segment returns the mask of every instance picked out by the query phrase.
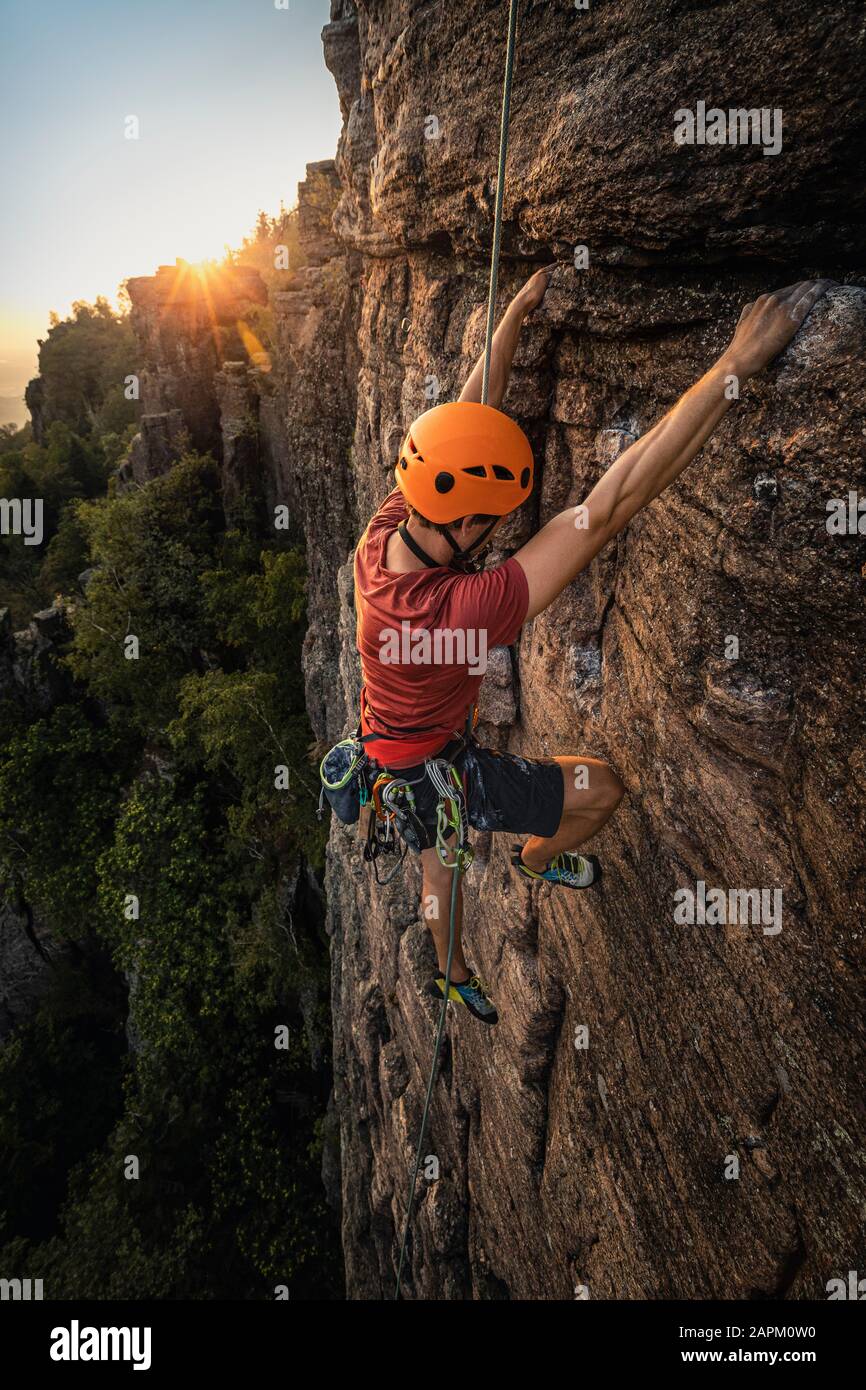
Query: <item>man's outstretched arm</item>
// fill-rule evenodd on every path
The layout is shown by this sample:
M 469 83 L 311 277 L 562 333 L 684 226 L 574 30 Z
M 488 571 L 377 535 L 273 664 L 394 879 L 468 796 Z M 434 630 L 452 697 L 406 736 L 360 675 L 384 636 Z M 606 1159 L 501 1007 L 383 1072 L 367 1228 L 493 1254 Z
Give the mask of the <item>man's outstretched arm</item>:
M 629 520 L 673 482 L 693 459 L 732 403 L 725 395 L 726 379 L 734 375 L 741 384 L 769 363 L 793 337 L 828 282 L 805 281 L 762 297 L 744 308 L 731 343 L 719 360 L 650 431 L 630 446 L 605 473 L 586 498 L 583 528 L 577 529 L 575 507 L 559 513 L 515 554 L 529 583 L 528 620 L 545 609 Z
M 555 265 L 551 265 L 535 273 L 512 300 L 493 336 L 491 347 L 491 360 L 488 387 L 488 405 L 499 409 L 507 389 L 514 354 L 525 317 L 540 304 L 548 287 Z M 481 402 L 484 355 L 482 351 L 459 397 L 460 401 Z

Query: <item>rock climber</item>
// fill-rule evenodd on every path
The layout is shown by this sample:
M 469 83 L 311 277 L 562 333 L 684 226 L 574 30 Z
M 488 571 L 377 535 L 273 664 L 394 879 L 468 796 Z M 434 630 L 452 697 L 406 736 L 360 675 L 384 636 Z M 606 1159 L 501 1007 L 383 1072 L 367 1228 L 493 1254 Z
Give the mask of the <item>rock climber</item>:
M 528 759 L 482 747 L 471 732 L 471 714 L 483 676 L 477 654 L 515 642 L 523 625 L 545 610 L 629 521 L 683 472 L 733 403 L 732 378 L 741 386 L 786 347 L 825 288 L 826 281 L 801 281 L 745 305 L 730 344 L 715 363 L 658 423 L 623 452 L 594 485 L 582 507 L 563 509 L 503 564 L 480 570 L 479 558 L 505 517 L 527 500 L 533 487 L 533 458 L 529 440 L 501 409 L 522 324 L 544 299 L 555 266 L 537 271 L 512 300 L 492 340 L 488 404 L 481 404 L 483 357 L 475 364 L 457 402 L 434 406 L 410 425 L 396 467 L 397 486 L 374 515 L 357 546 L 354 565 L 357 636 L 363 679 L 361 723 L 372 768 L 398 772 L 415 786 L 417 814 L 427 833 L 429 847 L 421 850 L 424 913 L 434 940 L 439 968 L 431 989 L 442 999 L 448 948 L 452 871 L 440 862 L 435 847 L 437 791 L 424 778 L 425 759 L 440 755 L 462 773 L 470 826 L 530 838 L 512 848 L 513 869 L 528 881 L 581 890 L 599 882 L 600 862 L 582 849 L 613 814 L 625 791 L 619 776 L 602 760 L 574 755 Z M 499 1017 L 486 987 L 464 957 L 461 935 L 462 890 L 459 886 L 449 998 L 489 1025 Z M 431 632 L 464 638 L 448 646 L 427 641 Z

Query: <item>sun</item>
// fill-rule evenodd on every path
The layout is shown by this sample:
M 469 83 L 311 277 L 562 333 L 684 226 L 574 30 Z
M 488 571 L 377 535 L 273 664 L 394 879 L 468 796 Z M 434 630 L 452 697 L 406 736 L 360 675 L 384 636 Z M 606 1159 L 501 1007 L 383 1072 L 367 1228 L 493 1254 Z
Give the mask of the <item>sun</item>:
M 223 261 L 217 258 L 204 258 L 193 261 L 181 257 L 176 259 L 178 266 L 183 268 L 185 274 L 193 274 L 202 280 L 211 279 L 222 271 Z
M 223 345 L 223 330 L 226 324 L 217 311 L 217 305 L 227 291 L 231 296 L 232 265 L 212 259 L 190 262 L 179 256 L 176 260 L 176 272 L 173 285 L 168 299 L 168 306 L 190 286 L 190 277 L 197 283 L 196 297 L 200 296 L 204 304 L 217 350 L 221 352 Z M 250 363 L 264 372 L 271 371 L 271 361 L 269 353 L 251 326 L 241 318 L 236 318 L 233 323 Z

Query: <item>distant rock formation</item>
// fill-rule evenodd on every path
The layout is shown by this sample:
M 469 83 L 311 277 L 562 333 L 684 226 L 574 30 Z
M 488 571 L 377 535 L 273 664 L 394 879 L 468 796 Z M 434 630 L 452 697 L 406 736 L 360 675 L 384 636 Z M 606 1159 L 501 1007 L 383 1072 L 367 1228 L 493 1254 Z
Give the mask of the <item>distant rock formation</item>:
M 59 605 L 36 612 L 26 628 L 13 632 L 10 610 L 0 607 L 0 701 L 9 699 L 33 717 L 47 712 L 72 690 L 71 677 L 57 660 L 58 649 L 69 636 L 65 607 Z
M 221 443 L 219 407 L 214 378 L 226 357 L 237 357 L 242 350 L 237 326 L 246 304 L 267 302 L 266 289 L 254 267 L 234 267 L 222 270 L 218 276 L 206 276 L 182 259 L 175 266 L 161 266 L 155 276 L 131 278 L 126 284 L 132 305 L 132 325 L 142 349 L 143 365 L 140 387 L 142 411 L 140 434 L 135 438 L 128 466 L 135 481 L 142 482 L 167 470 L 186 444 L 202 452 L 219 453 Z
M 864 1204 L 862 922 L 866 911 L 863 536 L 827 531 L 827 504 L 866 486 L 864 183 L 859 109 L 864 37 L 854 0 L 667 7 L 545 4 L 521 3 L 499 307 L 538 264 L 560 263 L 543 309 L 526 325 L 506 405 L 532 438 L 540 473 L 533 502 L 508 525 L 505 553 L 561 508 L 580 502 L 603 470 L 689 387 L 727 343 L 742 305 L 769 289 L 817 273 L 837 282 L 794 343 L 745 393 L 691 468 L 494 662 L 482 705 L 484 737 L 524 754 L 582 752 L 608 758 L 628 785 L 627 800 L 593 847 L 605 863 L 604 886 L 590 895 L 528 888 L 511 874 L 507 844 L 481 835 L 466 888 L 469 957 L 489 982 L 503 1018 L 492 1032 L 451 1017 L 427 1144 L 440 1176 L 420 1183 L 404 1295 L 417 1298 L 725 1298 L 824 1298 L 825 1281 L 856 1265 Z M 183 428 L 204 448 L 218 442 L 225 483 L 287 507 L 308 548 L 310 628 L 304 653 L 308 708 L 317 736 L 334 740 L 356 719 L 357 679 L 349 556 L 370 514 L 391 488 L 396 450 L 408 422 L 435 399 L 453 399 L 483 342 L 506 7 L 403 0 L 386 7 L 336 0 L 322 38 L 345 120 L 335 162 L 312 165 L 300 192 L 300 227 L 308 263 L 272 302 L 276 341 L 269 373 L 234 351 L 219 356 L 197 303 L 179 304 L 164 273 L 129 285 L 149 372 L 138 475 L 160 472 Z M 385 890 L 372 884 L 353 836 L 334 824 L 327 880 L 347 1288 L 352 1299 L 389 1295 L 432 1047 L 435 1009 L 423 992 L 434 959 L 418 906 L 418 865 Z M 782 111 L 783 149 L 677 145 L 674 116 L 714 93 L 720 103 Z M 675 893 L 698 887 L 782 892 L 782 926 L 677 923 Z

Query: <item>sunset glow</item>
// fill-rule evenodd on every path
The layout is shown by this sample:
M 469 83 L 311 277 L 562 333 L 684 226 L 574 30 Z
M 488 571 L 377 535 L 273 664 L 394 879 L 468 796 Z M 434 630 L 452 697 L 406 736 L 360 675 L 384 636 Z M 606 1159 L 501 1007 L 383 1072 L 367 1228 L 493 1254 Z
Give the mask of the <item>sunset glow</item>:
M 116 308 L 118 289 L 128 277 L 147 276 L 183 257 L 205 281 L 228 247 L 238 247 L 254 226 L 258 212 L 292 205 L 308 161 L 331 157 L 340 132 L 340 111 L 332 79 L 322 60 L 320 32 L 329 17 L 329 0 L 311 0 L 282 9 L 238 5 L 224 0 L 193 7 L 152 0 L 143 24 L 138 11 L 96 1 L 86 8 L 57 9 L 47 27 L 40 7 L 21 5 L 4 18 L 7 179 L 16 190 L 17 214 L 4 220 L 0 261 L 0 391 L 6 419 L 20 408 L 24 387 L 37 368 L 37 339 L 45 336 L 52 310 L 65 318 L 76 300 L 94 301 L 101 294 Z M 133 26 L 124 31 L 129 63 L 117 63 L 118 23 Z M 134 114 L 139 124 L 137 138 L 130 138 L 126 122 Z

